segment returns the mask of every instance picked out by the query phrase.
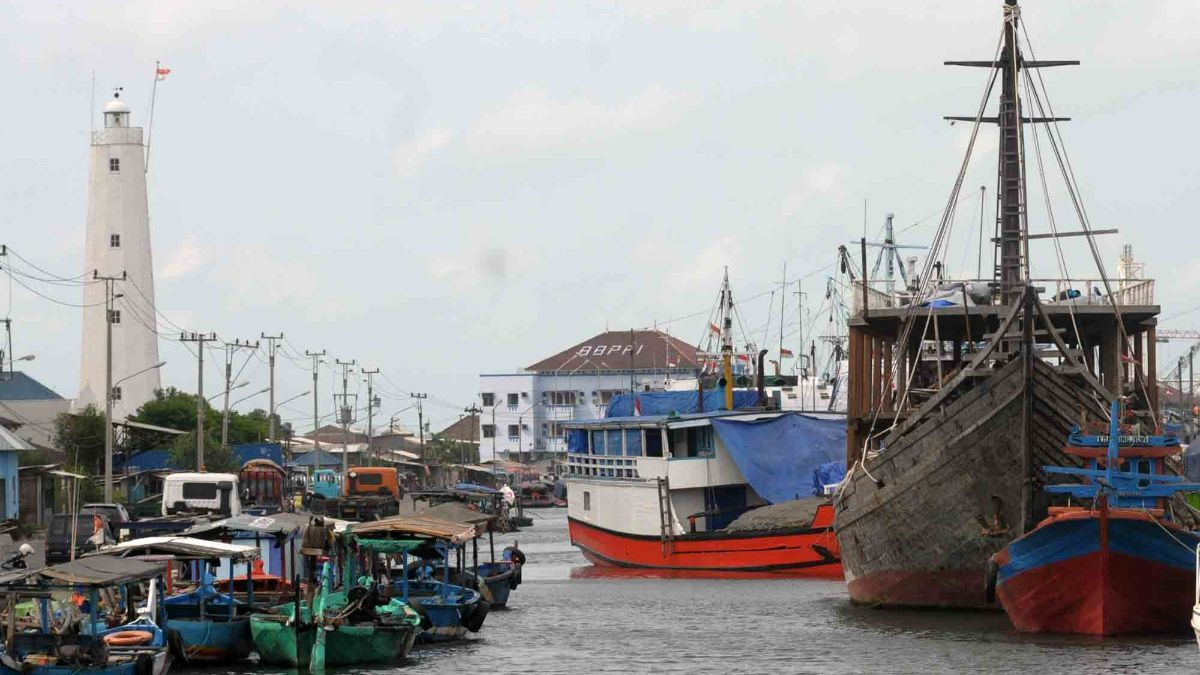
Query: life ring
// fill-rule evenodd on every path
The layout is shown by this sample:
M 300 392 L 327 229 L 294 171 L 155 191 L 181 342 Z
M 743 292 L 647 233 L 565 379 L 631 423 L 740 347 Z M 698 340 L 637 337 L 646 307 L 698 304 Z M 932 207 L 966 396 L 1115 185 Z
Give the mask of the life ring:
M 145 631 L 138 631 L 131 630 L 127 631 L 120 631 L 103 636 L 103 639 L 106 644 L 112 646 L 136 646 L 149 643 L 153 638 L 152 633 Z

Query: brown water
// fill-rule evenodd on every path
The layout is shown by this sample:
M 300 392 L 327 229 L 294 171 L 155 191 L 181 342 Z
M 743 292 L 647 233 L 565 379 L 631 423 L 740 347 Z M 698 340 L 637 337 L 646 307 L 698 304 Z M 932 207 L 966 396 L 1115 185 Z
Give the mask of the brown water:
M 850 606 L 841 582 L 777 579 L 752 580 L 659 578 L 653 575 L 598 570 L 591 567 L 567 541 L 565 509 L 535 510 L 535 525 L 515 536 L 528 556 L 523 585 L 512 594 L 510 610 L 491 612 L 482 631 L 475 638 L 456 644 L 418 647 L 407 663 L 329 672 L 462 673 L 1017 673 L 1179 673 L 1200 671 L 1200 652 L 1191 638 L 1105 639 L 1023 635 L 1013 632 L 1003 614 L 874 610 Z M 226 669 L 229 673 L 282 672 L 250 665 Z

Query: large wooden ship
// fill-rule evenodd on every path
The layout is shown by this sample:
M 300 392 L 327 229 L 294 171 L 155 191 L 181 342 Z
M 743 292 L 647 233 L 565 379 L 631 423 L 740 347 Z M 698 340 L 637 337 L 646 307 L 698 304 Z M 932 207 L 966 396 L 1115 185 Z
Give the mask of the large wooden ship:
M 1111 400 L 1121 396 L 1147 426 L 1156 424 L 1154 281 L 1133 277 L 1127 265 L 1118 279 L 1105 277 L 1092 229 L 1078 200 L 1070 165 L 1063 162 L 1060 134 L 1036 69 L 1078 63 L 1027 59 L 1020 46 L 1027 41 L 1016 0 L 1006 0 L 1002 29 L 992 60 L 946 63 L 990 69 L 988 88 L 975 116 L 947 118 L 972 123 L 971 148 L 985 123 L 999 126 L 999 148 L 994 273 L 990 279 L 946 280 L 939 257 L 969 161 L 964 161 L 919 283 L 897 293 L 862 277 L 854 282 L 855 304 L 849 324 L 848 476 L 835 499 L 835 524 L 850 595 L 858 603 L 904 606 L 985 607 L 988 558 L 1044 519 L 1049 503 L 1040 488 L 1046 482 L 1043 465 L 1080 466 L 1080 459 L 1062 453 L 1062 441 L 1082 417 L 1104 420 Z M 1030 234 L 1027 222 L 1026 160 L 1053 163 L 1057 157 L 1081 230 L 1061 231 L 1049 217 L 1050 232 Z M 1041 239 L 1041 245 L 1087 241 L 1097 270 L 1093 278 L 1031 278 L 1029 243 Z M 989 117 L 984 110 L 994 90 L 999 89 L 999 113 Z M 1040 125 L 1045 138 L 1033 133 L 1026 139 L 1025 125 Z

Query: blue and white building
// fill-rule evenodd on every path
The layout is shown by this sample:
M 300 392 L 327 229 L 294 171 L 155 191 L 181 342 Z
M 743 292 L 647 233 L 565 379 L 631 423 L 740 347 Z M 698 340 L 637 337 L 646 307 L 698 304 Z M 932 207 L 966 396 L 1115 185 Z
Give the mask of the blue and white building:
M 526 367 L 514 371 L 481 374 L 478 405 L 481 409 L 479 434 L 481 458 L 535 459 L 554 456 L 567 450 L 562 425 L 566 421 L 601 418 L 612 396 L 632 391 L 659 391 L 672 388 L 681 380 L 695 380 L 701 370 L 695 347 L 656 329 L 604 332 Z

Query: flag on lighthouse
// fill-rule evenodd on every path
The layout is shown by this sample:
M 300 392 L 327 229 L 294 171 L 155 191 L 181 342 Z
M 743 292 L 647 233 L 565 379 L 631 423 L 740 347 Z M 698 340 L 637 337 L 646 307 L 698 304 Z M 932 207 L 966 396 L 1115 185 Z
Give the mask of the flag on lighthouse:
M 171 73 L 171 69 L 159 66 L 156 66 L 156 79 L 160 81 L 166 79 L 167 75 Z

